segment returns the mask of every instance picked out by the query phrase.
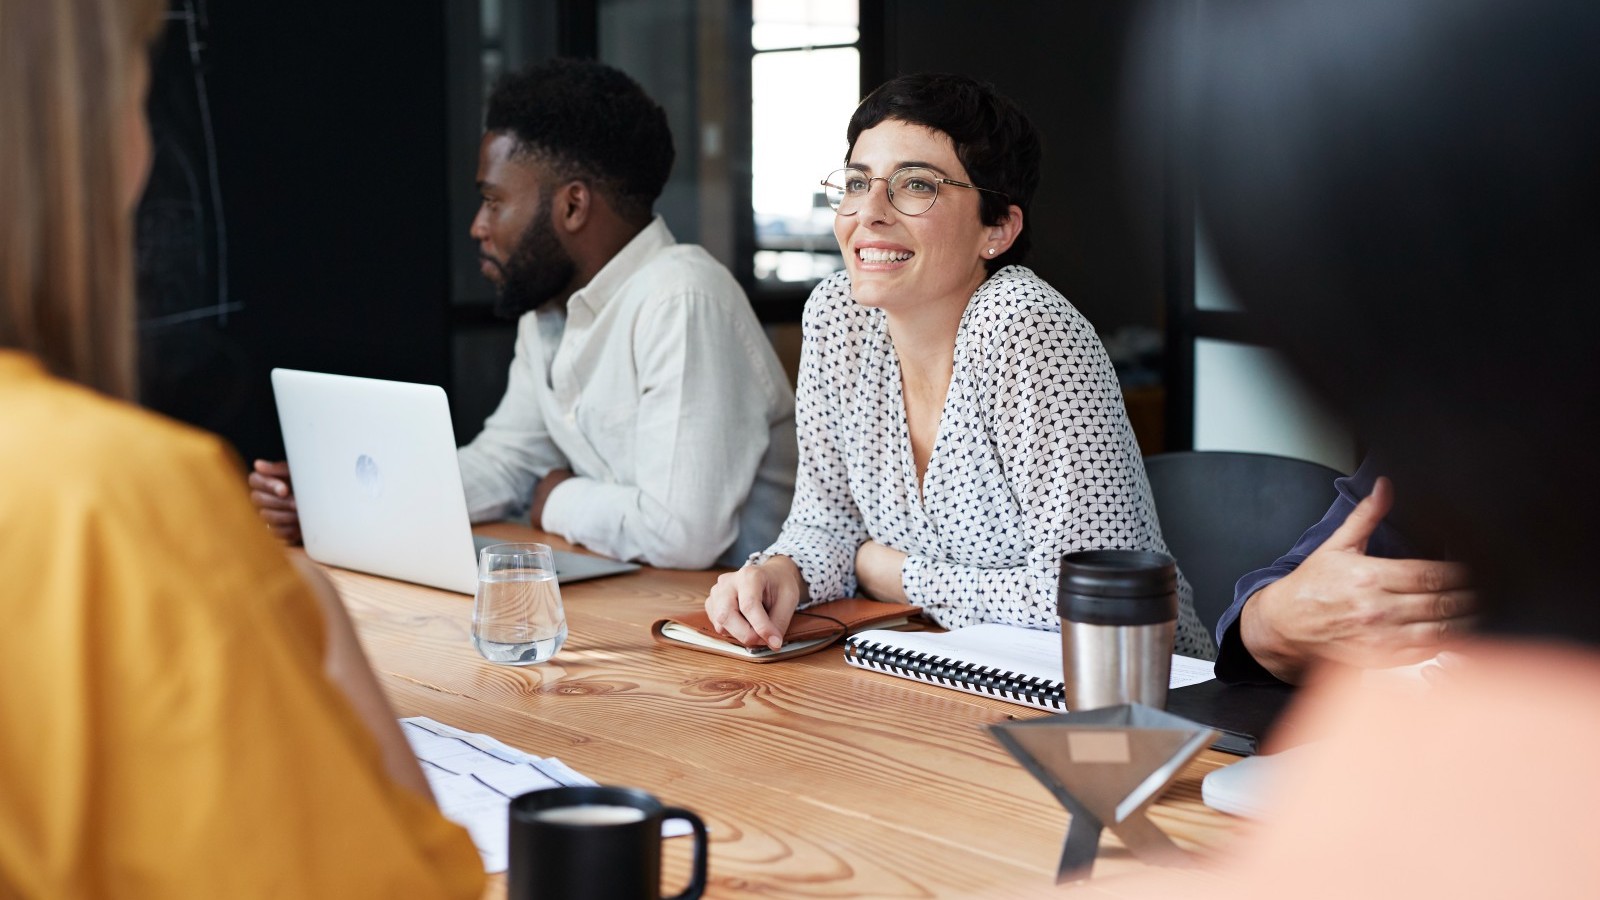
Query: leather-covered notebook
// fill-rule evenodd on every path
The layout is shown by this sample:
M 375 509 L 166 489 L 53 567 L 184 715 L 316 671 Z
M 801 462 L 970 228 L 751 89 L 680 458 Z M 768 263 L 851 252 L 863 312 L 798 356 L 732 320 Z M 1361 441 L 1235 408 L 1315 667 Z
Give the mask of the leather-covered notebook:
M 652 635 L 658 642 L 708 652 L 712 652 L 763 663 L 793 658 L 821 650 L 848 634 L 868 628 L 892 628 L 906 623 L 922 609 L 916 605 L 888 603 L 862 598 L 845 598 L 821 604 L 796 612 L 785 632 L 784 642 L 779 651 L 764 647 L 751 649 L 717 632 L 703 609 L 657 620 L 652 627 Z

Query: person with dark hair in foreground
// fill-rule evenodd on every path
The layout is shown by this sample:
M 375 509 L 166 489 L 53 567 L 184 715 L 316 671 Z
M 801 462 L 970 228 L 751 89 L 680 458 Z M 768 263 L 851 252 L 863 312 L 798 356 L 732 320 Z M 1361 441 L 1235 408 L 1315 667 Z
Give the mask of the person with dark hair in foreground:
M 152 155 L 146 108 L 149 45 L 164 22 L 165 0 L 0 0 L 0 231 L 0 635 L 0 898 L 477 898 L 484 887 L 483 865 L 466 832 L 443 818 L 332 587 L 313 566 L 298 570 L 261 526 L 239 487 L 238 462 L 221 439 L 134 407 L 133 218 Z
M 652 208 L 668 178 L 675 152 L 664 112 L 629 76 L 597 61 L 554 60 L 502 78 L 489 99 L 477 178 L 482 202 L 471 228 L 485 276 L 497 286 L 499 313 L 520 318 L 516 352 L 502 404 L 458 456 L 471 518 L 481 522 L 528 512 L 532 524 L 612 557 L 683 569 L 735 563 L 773 540 L 790 505 L 795 463 L 793 394 L 774 352 L 733 276 L 699 246 L 678 244 Z M 286 464 L 258 461 L 249 481 L 262 516 L 287 540 L 298 541 L 298 522 Z
M 1058 561 L 1068 551 L 1109 548 L 1166 551 L 1140 455 L 1111 364 L 1092 327 L 1066 299 L 1021 264 L 1030 242 L 1025 220 L 1039 177 L 1042 143 L 1027 116 L 988 85 L 957 75 L 908 75 L 887 82 L 862 101 L 848 125 L 845 166 L 822 182 L 837 213 L 835 231 L 847 267 L 815 288 L 806 306 L 797 411 L 801 457 L 794 507 L 779 539 L 740 570 L 720 577 L 705 605 L 717 628 L 749 646 L 777 647 L 795 609 L 857 593 L 916 604 L 946 628 L 991 621 L 1047 630 L 1060 628 L 1055 610 Z M 1212 648 L 1184 581 L 1177 641 L 1179 652 L 1209 658 Z
M 1277 813 L 1240 848 L 1238 877 L 1217 885 L 1230 897 L 1565 897 L 1591 894 L 1600 882 L 1600 783 L 1593 760 L 1600 741 L 1600 595 L 1594 579 L 1600 480 L 1593 476 L 1593 435 L 1600 434 L 1600 303 L 1600 6 L 1584 0 L 1272 0 L 1205 5 L 1176 83 L 1193 92 L 1183 110 L 1203 220 L 1222 276 L 1326 401 L 1384 453 L 1385 467 L 1409 506 L 1405 533 L 1450 550 L 1471 571 L 1478 606 L 1475 633 L 1460 645 L 1460 662 L 1425 690 L 1399 690 L 1331 668 L 1314 674 L 1295 711 L 1295 738 L 1315 735 L 1273 801 Z M 1174 54 L 1157 49 L 1148 64 L 1166 70 Z

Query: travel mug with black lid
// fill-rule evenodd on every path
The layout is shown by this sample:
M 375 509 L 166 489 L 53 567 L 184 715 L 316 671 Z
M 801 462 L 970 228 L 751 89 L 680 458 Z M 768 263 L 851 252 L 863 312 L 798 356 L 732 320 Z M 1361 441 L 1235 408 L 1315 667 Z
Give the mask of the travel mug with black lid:
M 1165 708 L 1179 605 L 1176 564 L 1169 555 L 1148 551 L 1124 550 L 1094 550 L 1069 553 L 1061 559 L 1058 592 L 1067 709 L 1077 711 L 1135 702 L 1158 709 Z

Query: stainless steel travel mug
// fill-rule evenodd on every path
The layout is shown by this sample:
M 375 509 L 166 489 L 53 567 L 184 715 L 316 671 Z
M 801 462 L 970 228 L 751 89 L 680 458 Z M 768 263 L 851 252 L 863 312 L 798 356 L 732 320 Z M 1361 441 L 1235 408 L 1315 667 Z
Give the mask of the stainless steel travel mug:
M 1177 573 L 1174 559 L 1162 553 L 1127 550 L 1096 550 L 1071 553 L 1062 558 L 1058 586 L 1058 613 L 1060 617 L 1066 702 L 1069 712 L 1128 703 L 1138 703 L 1158 709 L 1165 708 L 1178 611 Z

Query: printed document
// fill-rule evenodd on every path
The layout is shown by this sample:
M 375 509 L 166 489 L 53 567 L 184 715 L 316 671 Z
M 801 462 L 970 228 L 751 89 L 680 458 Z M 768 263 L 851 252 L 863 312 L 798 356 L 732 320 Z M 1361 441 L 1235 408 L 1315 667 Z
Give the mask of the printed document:
M 421 716 L 399 719 L 401 727 L 424 772 L 445 818 L 467 829 L 482 858 L 486 873 L 504 872 L 508 866 L 509 801 L 523 793 L 558 786 L 594 786 L 596 782 L 565 765 L 559 759 L 535 757 L 483 734 L 466 732 Z M 673 820 L 663 823 L 663 837 L 690 833 L 687 822 Z

